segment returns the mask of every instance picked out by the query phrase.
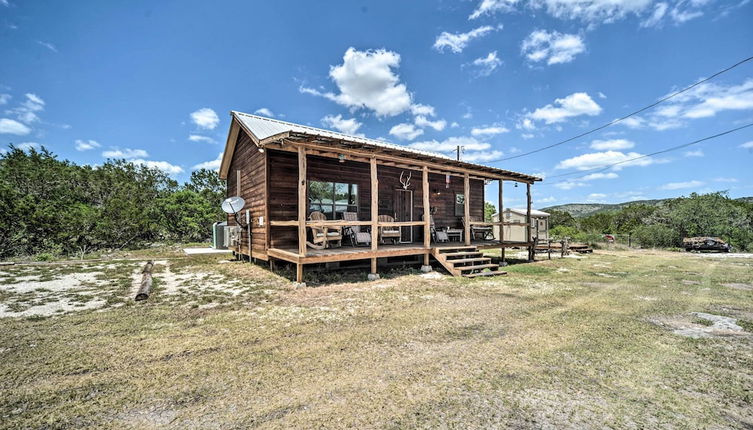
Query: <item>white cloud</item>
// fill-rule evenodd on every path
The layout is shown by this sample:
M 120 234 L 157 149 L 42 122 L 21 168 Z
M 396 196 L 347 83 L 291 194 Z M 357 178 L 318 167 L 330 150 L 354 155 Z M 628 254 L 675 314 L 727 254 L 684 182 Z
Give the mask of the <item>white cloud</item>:
M 674 190 L 692 188 L 696 188 L 705 184 L 703 182 L 696 180 L 690 180 L 692 181 L 680 182 L 674 182 L 663 185 L 660 188 L 664 190 Z
M 753 149 L 753 141 L 748 141 L 750 142 L 746 142 L 738 146 L 741 148 L 748 149 Z
M 414 118 L 414 122 L 416 126 L 421 127 L 429 127 L 435 129 L 433 130 L 442 131 L 446 126 L 446 121 L 442 120 L 430 121 L 424 115 L 419 115 Z
M 132 159 L 148 157 L 148 153 L 142 149 L 134 149 L 126 148 L 122 150 L 118 149 L 105 151 L 101 155 L 106 158 L 121 159 Z
M 39 143 L 33 142 L 24 142 L 14 146 L 17 146 L 15 147 L 24 151 L 30 150 L 32 149 L 37 150 L 41 149 L 41 145 Z
M 388 133 L 402 140 L 412 140 L 424 133 L 423 129 L 417 128 L 414 124 L 408 123 L 401 123 L 393 126 Z
M 687 150 L 684 154 L 685 157 L 704 157 L 705 155 L 703 151 L 699 149 L 698 150 L 688 151 Z
M 218 126 L 220 120 L 218 116 L 214 110 L 210 108 L 202 108 L 191 113 L 190 117 L 193 123 L 202 129 L 213 130 Z
M 728 177 L 718 177 L 714 179 L 715 182 L 732 183 L 740 182 L 737 180 L 739 179 Z
M 418 142 L 408 145 L 412 148 L 428 151 L 443 152 L 447 153 L 456 151 L 457 146 L 463 146 L 466 151 L 484 151 L 490 149 L 491 145 L 488 143 L 482 142 L 472 137 L 450 137 L 441 142 L 435 140 Z
M 666 13 L 668 8 L 668 4 L 663 2 L 655 4 L 654 10 L 650 17 L 643 21 L 641 24 L 642 27 L 651 27 L 658 26 L 661 22 Z
M 254 114 L 272 118 L 276 117 L 275 116 L 275 114 L 269 109 L 265 107 L 262 107 L 253 112 L 255 113 Z
M 535 30 L 522 43 L 521 48 L 521 52 L 529 61 L 536 62 L 545 61 L 549 65 L 571 62 L 578 54 L 585 52 L 585 45 L 581 36 L 574 34 L 563 34 L 555 31 L 549 32 L 545 30 Z
M 139 159 L 135 159 L 133 160 L 129 160 L 133 163 L 139 165 L 143 165 L 150 168 L 155 168 L 160 170 L 170 175 L 174 175 L 183 172 L 183 170 L 180 166 L 174 165 L 166 161 L 158 161 Z
M 415 115 L 435 116 L 435 110 L 433 106 L 421 104 L 413 104 L 410 108 L 412 114 Z
M 220 152 L 217 158 L 213 160 L 200 163 L 192 167 L 192 170 L 205 169 L 215 170 L 215 171 L 219 170 L 221 163 L 223 154 L 224 153 Z
M 509 12 L 514 10 L 514 6 L 518 3 L 518 0 L 481 0 L 477 7 L 469 17 L 469 19 L 475 19 L 483 15 L 488 14 L 490 15 L 497 12 Z
M 189 141 L 196 142 L 208 143 L 212 144 L 217 143 L 216 140 L 210 137 L 195 134 L 191 134 L 188 138 Z
M 461 53 L 473 39 L 482 37 L 494 31 L 495 27 L 485 25 L 474 29 L 465 33 L 455 33 L 443 32 L 437 37 L 433 46 L 438 52 L 444 52 L 445 48 L 449 49 L 453 53 Z M 501 25 L 496 28 L 497 29 L 502 29 Z
M 15 120 L 6 118 L 2 118 L 0 121 L 0 134 L 26 135 L 30 133 L 31 129 L 25 125 Z
M 503 62 L 497 57 L 497 50 L 489 53 L 486 57 L 481 57 L 476 59 L 469 64 L 475 68 L 475 75 L 478 77 L 485 77 L 491 75 Z
M 557 198 L 556 198 L 552 196 L 547 196 L 549 197 L 541 198 L 537 198 L 536 201 L 538 203 L 552 203 L 557 201 Z
M 4 105 L 6 104 L 11 100 L 12 96 L 10 94 L 6 94 L 2 93 L 4 94 L 0 94 L 0 105 Z
M 554 184 L 554 186 L 560 189 L 565 190 L 570 190 L 577 187 L 582 187 L 587 185 L 587 184 L 583 182 L 573 181 L 562 181 L 564 182 L 559 182 Z
M 590 202 L 603 202 L 607 195 L 602 193 L 592 193 L 587 196 L 587 201 Z
M 326 116 L 321 120 L 324 125 L 335 129 L 343 133 L 351 135 L 356 135 L 357 131 L 363 125 L 354 118 L 346 119 L 342 117 L 343 116 L 339 114 L 335 116 L 331 115 Z
M 462 161 L 478 163 L 497 161 L 503 157 L 504 153 L 498 150 L 491 151 L 481 151 L 462 153 L 461 158 Z
M 75 149 L 78 151 L 85 151 L 90 150 L 101 147 L 101 144 L 94 140 L 84 140 L 78 139 L 74 141 L 75 145 Z
M 23 123 L 30 124 L 39 120 L 37 113 L 44 110 L 45 102 L 38 95 L 31 93 L 26 93 L 24 101 L 16 107 L 5 112 L 15 114 L 17 119 Z
M 563 122 L 569 118 L 583 115 L 594 116 L 599 114 L 603 109 L 585 92 L 577 92 L 560 99 L 556 99 L 553 104 L 549 104 L 530 113 L 528 117 L 534 120 L 541 120 L 549 124 Z M 527 127 L 523 124 L 523 128 Z
M 581 178 L 580 179 L 584 181 L 589 181 L 603 179 L 615 179 L 619 177 L 616 173 L 612 172 L 608 172 L 610 173 L 597 173 L 589 174 Z
M 653 0 L 532 0 L 530 4 L 534 8 L 541 8 L 546 9 L 547 13 L 559 19 L 580 20 L 591 24 L 610 23 L 623 18 L 630 14 L 639 15 L 645 11 L 651 4 Z
M 646 166 L 654 163 L 653 159 L 649 157 L 633 160 L 631 160 L 642 156 L 642 154 L 634 152 L 625 153 L 617 151 L 606 151 L 602 152 L 589 153 L 566 159 L 557 164 L 556 169 L 568 169 L 587 170 L 602 167 L 616 163 L 622 163 L 612 168 L 615 170 L 620 170 L 624 167 L 631 166 Z
M 624 139 L 614 139 L 610 140 L 593 140 L 589 148 L 602 151 L 605 150 L 620 150 L 633 148 L 635 146 L 634 142 Z
M 321 96 L 354 110 L 364 108 L 373 110 L 379 116 L 395 116 L 411 108 L 412 98 L 405 85 L 399 82 L 399 76 L 391 70 L 400 66 L 400 54 L 382 49 L 376 50 L 359 51 L 351 47 L 345 53 L 343 57 L 343 64 L 331 67 L 329 74 L 341 93 L 324 92 L 314 89 L 301 86 L 298 90 L 303 93 Z
M 51 43 L 42 41 L 37 41 L 38 44 L 44 47 L 53 52 L 57 53 L 58 51 L 55 45 Z
M 471 135 L 476 136 L 492 136 L 509 132 L 508 128 L 501 126 L 490 126 L 486 127 L 472 128 Z

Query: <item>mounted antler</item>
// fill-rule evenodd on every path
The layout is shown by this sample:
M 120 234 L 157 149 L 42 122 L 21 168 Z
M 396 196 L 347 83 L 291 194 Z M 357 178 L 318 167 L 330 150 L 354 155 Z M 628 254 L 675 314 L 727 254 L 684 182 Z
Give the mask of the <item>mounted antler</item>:
M 400 182 L 405 190 L 407 190 L 410 184 L 410 180 L 412 175 L 412 172 L 409 172 L 409 174 L 406 180 L 405 181 L 403 180 L 404 172 L 405 171 L 401 172 L 400 181 Z

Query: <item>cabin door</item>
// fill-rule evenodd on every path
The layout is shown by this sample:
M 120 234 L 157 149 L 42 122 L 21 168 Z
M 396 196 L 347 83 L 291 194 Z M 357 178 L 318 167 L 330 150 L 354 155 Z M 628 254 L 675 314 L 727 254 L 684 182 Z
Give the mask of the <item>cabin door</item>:
M 395 203 L 394 207 L 395 211 L 395 221 L 413 221 L 413 190 L 396 189 L 395 192 Z M 401 234 L 400 243 L 409 243 L 413 242 L 413 227 L 408 226 L 400 228 Z

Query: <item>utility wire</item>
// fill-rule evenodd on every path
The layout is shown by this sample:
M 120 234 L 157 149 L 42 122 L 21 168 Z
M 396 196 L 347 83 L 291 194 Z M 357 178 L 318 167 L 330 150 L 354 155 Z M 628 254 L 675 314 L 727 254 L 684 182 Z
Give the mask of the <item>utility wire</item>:
M 606 128 L 654 107 L 695 87 L 735 68 L 753 59 L 753 55 L 740 61 L 735 64 L 715 73 L 710 76 L 671 94 L 653 103 L 642 108 L 610 122 L 588 131 L 550 145 L 527 152 L 508 157 L 502 158 L 498 161 L 503 161 L 515 159 L 533 154 L 562 145 Z
M 661 154 L 681 149 L 709 140 L 733 133 L 749 127 L 753 126 L 753 122 L 735 128 L 683 144 L 667 148 L 662 150 L 621 161 L 609 164 L 588 169 L 571 172 L 550 176 L 547 178 L 554 178 L 567 176 L 577 174 L 586 173 L 579 177 L 572 179 L 577 180 L 583 178 L 593 173 L 587 173 L 588 172 L 598 173 L 609 169 L 615 166 Z M 554 185 L 557 183 L 551 184 L 547 183 L 541 185 Z

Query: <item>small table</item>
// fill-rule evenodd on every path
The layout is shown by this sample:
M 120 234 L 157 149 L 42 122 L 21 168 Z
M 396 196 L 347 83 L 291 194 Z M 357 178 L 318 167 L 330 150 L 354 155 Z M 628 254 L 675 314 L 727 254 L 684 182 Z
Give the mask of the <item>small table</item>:
M 450 241 L 456 241 L 461 242 L 463 239 L 463 230 L 454 228 L 446 227 L 445 231 Z

